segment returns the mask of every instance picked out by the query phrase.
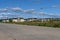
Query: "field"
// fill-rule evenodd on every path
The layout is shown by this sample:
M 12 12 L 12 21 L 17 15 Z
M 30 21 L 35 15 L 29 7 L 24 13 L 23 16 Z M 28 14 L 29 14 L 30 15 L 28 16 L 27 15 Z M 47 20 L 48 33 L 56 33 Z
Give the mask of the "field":
M 24 25 L 29 25 L 36 26 L 40 26 L 51 27 L 55 27 L 56 29 L 56 27 L 60 28 L 60 20 L 55 20 L 57 19 L 53 20 L 45 21 L 37 20 L 31 21 L 19 22 L 15 22 L 9 21 L 11 22 L 4 22 L 7 23 L 11 23 Z
M 17 23 L 16 24 L 28 25 L 38 26 L 42 26 L 51 27 L 56 27 L 60 28 L 60 20 L 57 21 L 55 20 L 48 21 L 42 22 L 38 20 L 34 20 L 36 21 L 28 21 Z

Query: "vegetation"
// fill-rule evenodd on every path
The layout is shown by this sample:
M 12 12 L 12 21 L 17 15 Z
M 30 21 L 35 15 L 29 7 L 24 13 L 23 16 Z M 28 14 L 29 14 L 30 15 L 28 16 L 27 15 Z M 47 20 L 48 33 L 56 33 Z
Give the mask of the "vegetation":
M 55 21 L 57 20 L 53 21 L 55 20 L 47 21 L 43 22 L 39 21 L 35 20 L 37 21 L 28 21 L 24 22 L 16 23 L 17 24 L 29 25 L 40 26 L 52 27 L 56 27 L 55 28 L 57 27 L 60 28 L 60 21 Z
M 44 21 L 43 22 L 39 20 L 31 21 L 19 22 L 12 22 L 12 20 L 9 21 L 11 22 L 5 22 L 8 23 L 12 23 L 17 24 L 28 25 L 38 26 L 42 26 L 51 27 L 55 27 L 56 29 L 56 27 L 60 28 L 60 20 L 56 20 Z M 0 19 L 0 21 L 1 21 L 1 20 Z

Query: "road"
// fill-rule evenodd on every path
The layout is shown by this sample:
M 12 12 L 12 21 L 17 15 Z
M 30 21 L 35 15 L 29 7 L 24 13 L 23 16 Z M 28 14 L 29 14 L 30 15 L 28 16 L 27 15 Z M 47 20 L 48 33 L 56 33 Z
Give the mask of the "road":
M 33 26 L 21 25 L 12 24 L 8 24 L 0 23 L 0 40 L 60 40 L 60 28 L 55 28 L 43 27 Z

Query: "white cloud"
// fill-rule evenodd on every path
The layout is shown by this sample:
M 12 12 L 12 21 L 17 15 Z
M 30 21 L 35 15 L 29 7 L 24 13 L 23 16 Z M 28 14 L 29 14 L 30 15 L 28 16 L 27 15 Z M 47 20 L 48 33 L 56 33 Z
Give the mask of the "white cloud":
M 35 11 L 31 13 L 38 14 L 44 14 L 44 12 L 38 12 Z
M 53 5 L 50 7 L 55 8 L 59 8 L 59 6 L 57 5 Z
M 24 10 L 24 13 L 34 13 L 36 11 L 34 9 L 30 9 L 28 10 Z
M 6 8 L 2 9 L 0 9 L 0 12 L 7 12 L 9 10 Z
M 18 7 L 14 7 L 14 8 L 8 8 L 8 9 L 7 8 L 0 9 L 0 12 L 2 12 L 2 13 L 0 13 L 0 15 L 3 15 L 1 17 L 3 17 L 3 16 L 16 16 L 14 14 L 8 12 L 10 10 L 10 11 L 14 11 L 14 12 L 33 13 L 33 14 L 39 14 L 39 15 L 58 16 L 58 15 L 52 13 L 49 13 L 49 14 L 47 12 L 36 12 L 35 9 L 28 9 L 28 10 L 24 10 Z M 57 7 L 57 6 L 52 6 L 52 7 Z M 7 13 L 6 13 L 7 12 Z M 60 16 L 60 15 L 59 15 Z
M 23 12 L 24 10 L 18 7 L 14 7 L 16 8 L 10 8 L 10 10 L 17 12 Z
M 12 13 L 8 13 L 6 14 L 10 14 Z
M 55 8 L 58 6 L 54 5 L 51 7 Z
M 60 15 L 55 14 L 53 13 L 41 12 L 37 12 L 37 14 L 42 15 L 51 16 L 52 17 L 56 17 L 60 16 Z
M 5 12 L 13 11 L 14 12 L 18 12 L 29 13 L 34 13 L 35 10 L 33 9 L 24 10 L 18 7 L 13 7 L 15 8 L 6 8 L 0 9 L 0 13 L 1 11 L 2 13 Z
M 1 14 L 0 17 L 3 17 Z

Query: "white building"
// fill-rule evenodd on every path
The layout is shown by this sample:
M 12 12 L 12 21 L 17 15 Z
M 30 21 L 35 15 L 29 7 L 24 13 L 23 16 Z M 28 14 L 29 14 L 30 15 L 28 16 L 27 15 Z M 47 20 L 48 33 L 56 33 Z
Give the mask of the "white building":
M 32 21 L 37 20 L 37 18 L 28 18 L 27 21 Z
M 3 19 L 2 22 L 9 22 L 9 19 Z
M 13 17 L 12 22 L 24 22 L 25 21 L 24 18 L 14 18 Z

